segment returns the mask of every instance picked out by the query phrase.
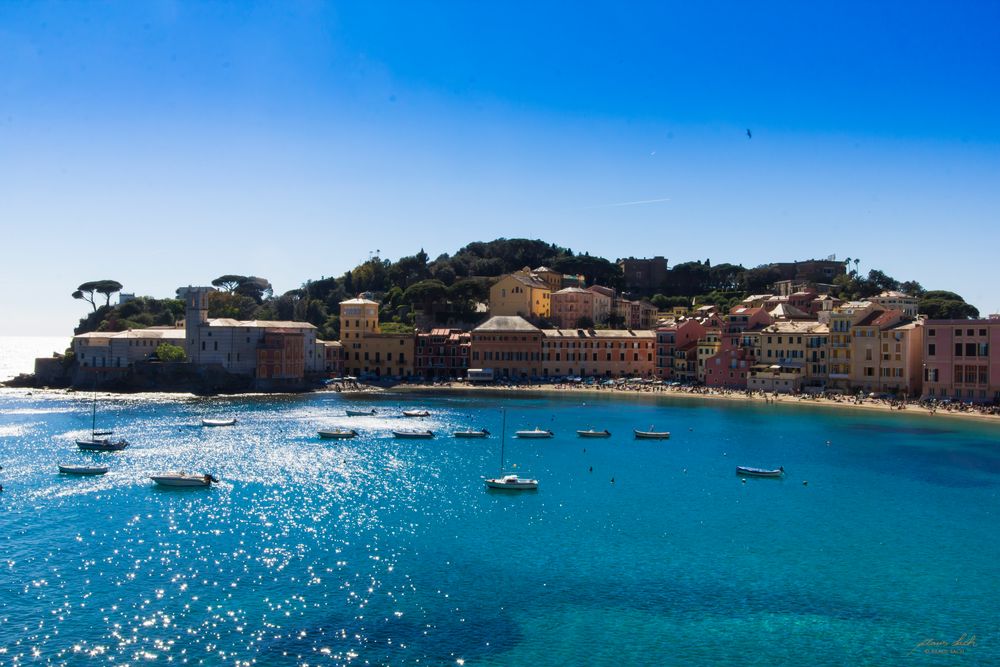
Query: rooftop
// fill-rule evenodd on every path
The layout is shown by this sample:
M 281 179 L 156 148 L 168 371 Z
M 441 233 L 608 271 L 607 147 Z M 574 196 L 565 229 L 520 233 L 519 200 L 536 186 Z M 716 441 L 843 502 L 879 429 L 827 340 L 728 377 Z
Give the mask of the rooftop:
M 539 331 L 539 329 L 523 318 L 519 316 L 494 316 L 473 330 L 477 332 L 488 331 Z

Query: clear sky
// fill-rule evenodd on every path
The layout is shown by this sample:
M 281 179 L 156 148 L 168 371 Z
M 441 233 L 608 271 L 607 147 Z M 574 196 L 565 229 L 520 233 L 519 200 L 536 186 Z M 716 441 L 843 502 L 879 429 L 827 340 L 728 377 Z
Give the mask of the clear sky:
M 1000 246 L 1000 3 L 836 2 L 755 3 L 373 2 L 179 2 L 10 2 L 0 3 L 0 275 L 7 286 L 0 298 L 0 334 L 67 334 L 90 306 L 69 296 L 85 280 L 113 278 L 140 295 L 170 296 L 179 285 L 204 284 L 224 273 L 265 275 L 281 293 L 311 278 L 342 274 L 377 250 L 392 259 L 424 249 L 433 257 L 476 240 L 530 236 L 607 257 L 666 255 L 672 264 L 697 258 L 753 264 L 828 256 L 861 257 L 861 267 L 960 293 L 985 313 L 1000 310 L 997 251 Z

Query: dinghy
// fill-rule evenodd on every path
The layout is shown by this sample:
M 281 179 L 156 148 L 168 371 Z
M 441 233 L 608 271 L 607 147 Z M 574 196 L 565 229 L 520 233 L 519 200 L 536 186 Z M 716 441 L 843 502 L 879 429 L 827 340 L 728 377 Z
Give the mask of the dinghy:
M 76 465 L 58 464 L 59 473 L 75 475 L 102 475 L 107 473 L 109 468 L 105 466 L 94 466 Z
M 169 487 L 190 487 L 195 488 L 200 487 L 205 488 L 210 487 L 212 483 L 218 483 L 219 480 L 210 474 L 201 474 L 181 472 L 170 472 L 156 475 L 150 477 L 157 485 Z

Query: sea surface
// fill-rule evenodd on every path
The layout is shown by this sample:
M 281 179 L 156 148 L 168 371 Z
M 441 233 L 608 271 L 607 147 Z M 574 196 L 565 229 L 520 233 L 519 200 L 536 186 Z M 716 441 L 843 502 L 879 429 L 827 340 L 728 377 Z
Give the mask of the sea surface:
M 0 664 L 392 665 L 1000 665 L 1000 433 L 994 425 L 934 417 L 634 396 L 527 396 L 394 394 L 347 397 L 336 394 L 212 398 L 98 395 L 95 421 L 134 443 L 121 454 L 84 454 L 73 443 L 91 429 L 91 395 L 6 390 L 0 401 Z M 506 467 L 541 480 L 538 492 L 489 492 L 481 479 L 499 471 L 502 407 L 507 415 Z M 214 473 L 222 482 L 209 490 L 156 489 L 147 475 L 176 469 Z M 98 462 L 112 467 L 104 478 L 60 477 L 57 462 Z M 739 479 L 734 466 L 785 467 L 785 479 Z M 361 435 L 352 441 L 320 441 L 317 428 L 354 427 Z M 392 439 L 391 428 L 431 428 L 439 437 L 426 441 Z M 668 441 L 635 441 L 630 429 L 652 427 L 673 431 Z M 485 440 L 454 440 L 452 429 L 485 426 L 495 435 Z M 512 431 L 537 426 L 556 432 L 552 440 L 518 440 Z M 580 440 L 574 430 L 590 426 L 614 433 L 608 440 Z M 237 417 L 234 428 L 201 428 L 201 418 Z M 376 417 L 345 417 L 346 408 L 378 408 Z M 403 408 L 430 409 L 429 419 L 403 419 Z
M 72 337 L 68 335 L 59 337 L 31 336 L 14 337 L 10 336 L 0 336 L 0 381 L 8 380 L 22 373 L 32 373 L 34 369 L 34 358 L 39 357 L 50 357 L 55 352 L 63 353 L 71 344 Z

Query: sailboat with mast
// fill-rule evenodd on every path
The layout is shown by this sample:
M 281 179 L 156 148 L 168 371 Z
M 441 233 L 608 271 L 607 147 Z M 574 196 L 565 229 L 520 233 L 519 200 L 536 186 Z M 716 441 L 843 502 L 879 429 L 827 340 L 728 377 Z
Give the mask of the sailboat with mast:
M 96 414 L 97 402 L 96 379 L 93 398 L 92 413 L 92 425 L 91 438 L 87 439 L 75 440 L 79 449 L 86 451 L 121 451 L 130 445 L 125 439 L 111 440 L 112 431 L 96 431 Z
M 492 479 L 488 478 L 484 480 L 487 488 L 501 490 L 537 490 L 538 486 L 538 480 L 520 477 L 516 474 L 504 474 L 504 455 L 506 428 L 506 410 L 503 411 L 500 456 L 499 476 Z

